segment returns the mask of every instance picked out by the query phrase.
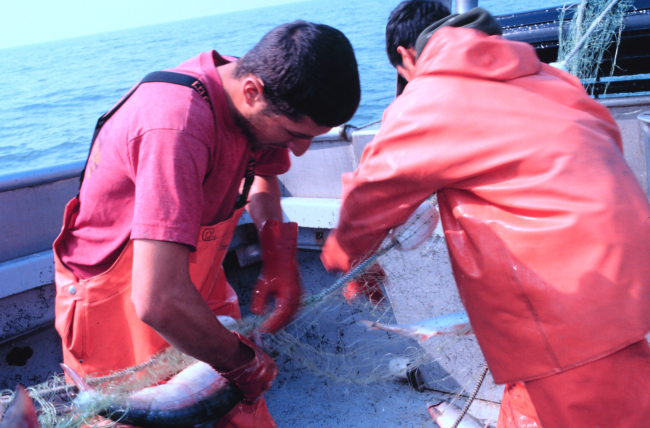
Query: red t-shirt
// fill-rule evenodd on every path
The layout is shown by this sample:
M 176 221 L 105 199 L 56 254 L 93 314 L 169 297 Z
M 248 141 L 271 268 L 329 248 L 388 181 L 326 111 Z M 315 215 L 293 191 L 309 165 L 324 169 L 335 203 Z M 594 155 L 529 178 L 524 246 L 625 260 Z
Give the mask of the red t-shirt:
M 183 243 L 195 248 L 200 227 L 215 224 L 229 218 L 233 213 L 249 154 L 248 140 L 232 120 L 216 67 L 229 62 L 213 50 L 184 62 L 173 70 L 198 77 L 206 87 L 215 113 L 195 90 L 181 85 L 153 82 L 142 84 L 104 126 L 98 136 L 90 156 L 80 196 L 80 212 L 60 248 L 60 258 L 67 267 L 80 278 L 85 279 L 105 272 L 116 260 L 130 239 L 151 239 Z M 277 175 L 285 173 L 290 165 L 288 149 L 279 149 L 256 153 L 256 175 Z

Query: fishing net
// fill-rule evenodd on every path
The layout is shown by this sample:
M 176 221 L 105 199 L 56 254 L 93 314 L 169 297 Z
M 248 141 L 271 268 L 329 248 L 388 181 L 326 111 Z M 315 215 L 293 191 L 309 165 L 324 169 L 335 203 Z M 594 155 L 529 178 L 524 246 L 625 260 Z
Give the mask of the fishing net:
M 405 324 L 461 311 L 463 307 L 456 288 L 444 238 L 435 234 L 418 248 L 407 253 L 394 248 L 376 260 L 386 271 L 387 280 L 384 287 L 386 300 L 375 305 L 363 296 L 347 302 L 339 288 L 317 304 L 305 309 L 297 320 L 278 334 L 264 337 L 266 348 L 273 353 L 278 364 L 283 364 L 286 372 L 293 373 L 304 370 L 320 379 L 325 379 L 333 391 L 347 391 L 346 385 L 357 387 L 356 391 L 373 390 L 373 398 L 384 389 L 386 394 L 395 394 L 393 386 L 397 385 L 414 392 L 415 406 L 420 406 L 429 424 L 431 420 L 426 413 L 426 401 L 446 400 L 463 407 L 480 378 L 485 362 L 474 335 L 447 335 L 435 336 L 422 342 L 388 331 L 367 329 L 359 321 L 373 321 L 385 324 Z M 481 387 L 478 397 L 483 409 L 472 408 L 471 413 L 484 419 L 495 420 L 503 390 L 488 376 Z M 306 288 L 313 294 L 319 293 L 331 278 L 321 269 L 316 272 L 304 272 Z M 301 255 L 306 259 L 300 265 L 310 265 L 310 258 L 319 259 L 318 253 Z M 294 383 L 304 382 L 307 376 L 289 377 Z M 411 422 L 404 426 L 418 426 L 411 416 Z M 390 243 L 387 239 L 381 247 L 385 247 Z M 300 391 L 299 387 L 293 387 L 292 392 Z
M 325 297 L 322 301 L 304 309 L 300 317 L 285 329 L 277 334 L 265 336 L 266 348 L 293 361 L 316 374 L 338 382 L 366 384 L 404 376 L 409 369 L 427 364 L 435 360 L 435 356 L 426 352 L 413 338 L 382 330 L 370 330 L 362 325 L 361 321 L 371 321 L 389 325 L 399 323 L 388 297 L 375 305 L 364 296 L 360 296 L 351 301 L 346 300 L 340 289 Z M 390 292 L 402 293 L 390 287 L 393 283 L 412 280 L 411 276 L 413 272 L 408 273 L 398 266 L 400 257 L 397 249 L 378 258 L 378 262 L 385 268 L 387 275 L 386 290 L 390 297 Z M 441 241 L 426 243 L 424 251 L 434 251 L 429 246 L 440 247 Z M 454 341 L 456 337 L 446 336 L 439 345 L 442 350 L 447 342 Z
M 27 388 L 27 392 L 34 402 L 37 409 L 40 428 L 74 428 L 84 426 L 113 426 L 120 425 L 98 416 L 103 411 L 111 405 L 119 402 L 124 398 L 135 392 L 158 383 L 171 377 L 194 362 L 194 359 L 176 350 L 171 348 L 146 363 L 105 376 L 85 379 L 94 390 L 93 392 L 80 392 L 74 385 L 67 383 L 64 375 L 54 375 L 47 382 Z M 7 390 L 0 393 L 0 406 L 7 407 L 13 398 L 14 392 Z
M 462 403 L 473 389 L 485 361 L 473 335 L 436 336 L 419 344 L 415 339 L 387 331 L 366 329 L 359 321 L 369 321 L 387 324 L 407 323 L 463 310 L 455 287 L 443 237 L 434 235 L 414 251 L 402 252 L 395 247 L 376 259 L 385 269 L 387 278 L 384 287 L 386 298 L 375 305 L 362 296 L 350 301 L 344 298 L 340 286 L 331 290 L 332 283 L 341 281 L 325 272 L 318 260 L 319 252 L 300 252 L 306 291 L 305 305 L 297 319 L 277 334 L 261 336 L 265 349 L 298 384 L 297 372 L 340 385 L 353 385 L 362 388 L 400 385 L 416 394 L 425 389 L 442 394 L 437 397 Z M 53 377 L 49 382 L 27 389 L 38 408 L 41 427 L 112 426 L 116 424 L 96 416 L 104 409 L 134 392 L 167 379 L 185 368 L 194 360 L 171 348 L 147 363 L 106 377 L 86 379 L 98 394 L 84 397 L 61 376 Z M 248 307 L 247 299 L 259 271 L 258 266 L 247 269 L 237 269 L 229 272 L 229 280 L 239 292 L 243 309 Z M 499 402 L 502 389 L 487 380 L 478 398 Z M 258 326 L 261 319 L 248 316 L 236 328 L 246 333 Z M 427 397 L 420 395 L 418 403 L 424 413 Z M 6 405 L 12 392 L 6 391 L 0 399 Z M 382 247 L 390 245 L 388 239 Z
M 563 62 L 569 72 L 580 79 L 589 93 L 594 94 L 594 85 L 602 72 L 601 66 L 606 55 L 611 63 L 609 77 L 613 76 L 616 66 L 616 59 L 623 29 L 625 14 L 634 8 L 634 0 L 584 0 L 577 4 L 563 7 L 559 20 L 559 45 L 558 62 Z M 570 10 L 575 11 L 567 33 L 563 32 L 566 13 Z M 613 42 L 616 46 L 613 54 L 609 49 Z
M 402 252 L 396 247 L 384 253 L 368 265 L 378 262 L 386 272 L 385 294 L 387 299 L 375 305 L 363 295 L 351 301 L 345 300 L 340 287 L 321 298 L 317 297 L 337 279 L 325 272 L 319 260 L 319 253 L 302 252 L 300 261 L 308 295 L 306 301 L 316 301 L 303 309 L 301 314 L 292 324 L 276 335 L 264 336 L 265 348 L 270 352 L 287 375 L 284 380 L 290 383 L 287 394 L 311 394 L 307 387 L 302 389 L 296 385 L 310 382 L 309 376 L 299 373 L 304 372 L 326 382 L 333 395 L 354 391 L 361 396 L 367 390 L 371 390 L 370 400 L 377 400 L 378 395 L 396 396 L 395 385 L 400 385 L 403 390 L 415 391 L 413 397 L 414 407 L 421 409 L 424 414 L 422 423 L 431 423 L 431 418 L 426 415 L 426 400 L 449 400 L 462 406 L 480 378 L 485 362 L 474 335 L 451 334 L 432 337 L 420 343 L 413 338 L 382 330 L 370 330 L 362 325 L 363 320 L 392 325 L 410 323 L 461 311 L 463 307 L 457 291 L 444 238 L 435 233 L 414 251 Z M 479 399 L 488 407 L 482 417 L 495 419 L 503 389 L 488 377 L 481 388 Z M 240 289 L 245 284 L 254 284 L 255 272 L 246 277 L 245 272 L 229 277 L 229 281 Z M 308 411 L 308 405 L 296 405 L 294 412 Z M 315 395 L 308 398 L 314 406 L 320 405 Z M 391 242 L 387 239 L 379 248 L 390 248 Z M 417 426 L 413 415 L 406 426 Z M 250 294 L 250 289 L 243 289 L 243 295 Z

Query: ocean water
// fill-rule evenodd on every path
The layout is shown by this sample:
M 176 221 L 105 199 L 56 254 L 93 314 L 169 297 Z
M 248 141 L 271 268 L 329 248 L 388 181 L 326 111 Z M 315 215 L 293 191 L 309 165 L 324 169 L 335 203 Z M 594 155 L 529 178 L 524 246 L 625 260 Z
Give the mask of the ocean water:
M 80 160 L 86 157 L 95 121 L 134 84 L 148 72 L 170 68 L 204 51 L 215 49 L 225 55 L 242 56 L 268 31 L 277 25 L 299 19 L 327 24 L 342 30 L 351 41 L 356 53 L 362 84 L 362 102 L 351 123 L 357 126 L 379 120 L 384 109 L 393 100 L 395 72 L 388 62 L 384 50 L 384 30 L 389 13 L 401 0 L 311 0 L 297 3 L 207 17 L 59 41 L 0 50 L 0 174 Z M 486 0 L 478 3 L 496 15 L 559 5 L 561 0 Z

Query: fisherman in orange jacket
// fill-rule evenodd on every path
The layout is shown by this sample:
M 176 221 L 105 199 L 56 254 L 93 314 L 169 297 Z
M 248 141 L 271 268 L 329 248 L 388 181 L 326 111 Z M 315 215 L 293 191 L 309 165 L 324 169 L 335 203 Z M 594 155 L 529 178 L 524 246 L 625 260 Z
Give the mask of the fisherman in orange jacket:
M 479 344 L 496 383 L 507 384 L 499 427 L 590 428 L 601 426 L 646 428 L 650 420 L 650 349 L 644 336 L 650 331 L 650 204 L 623 157 L 620 131 L 606 108 L 587 95 L 577 78 L 540 62 L 531 45 L 502 39 L 499 24 L 486 12 L 478 8 L 459 16 L 451 16 L 444 6 L 432 1 L 412 0 L 400 4 L 391 14 L 386 31 L 387 56 L 407 85 L 385 112 L 380 131 L 365 149 L 357 171 L 344 175 L 339 227 L 329 236 L 321 257 L 327 270 L 344 272 L 374 251 L 390 230 L 404 222 L 425 199 L 435 192 L 457 287 Z
M 226 279 L 221 265 L 239 218 L 249 199 L 248 211 L 260 232 L 263 268 L 253 291 L 251 311 L 263 315 L 271 297 L 276 299 L 270 315 L 262 328 L 273 333 L 292 319 L 302 298 L 296 255 L 297 224 L 283 223 L 277 175 L 289 170 L 289 150 L 298 157 L 307 150 L 313 137 L 351 119 L 360 101 L 360 84 L 354 52 L 347 38 L 340 31 L 325 25 L 297 21 L 274 28 L 242 59 L 223 57 L 214 51 L 203 53 L 172 70 L 148 75 L 98 122 L 80 193 L 66 207 L 62 232 L 54 244 L 56 276 L 56 328 L 62 338 L 64 362 L 82 375 L 99 375 L 140 364 L 170 345 L 208 364 L 242 389 L 245 400 L 217 423 L 217 427 L 276 427 L 262 396 L 278 373 L 274 361 L 246 338 L 227 330 L 214 315 L 240 316 L 237 297 Z

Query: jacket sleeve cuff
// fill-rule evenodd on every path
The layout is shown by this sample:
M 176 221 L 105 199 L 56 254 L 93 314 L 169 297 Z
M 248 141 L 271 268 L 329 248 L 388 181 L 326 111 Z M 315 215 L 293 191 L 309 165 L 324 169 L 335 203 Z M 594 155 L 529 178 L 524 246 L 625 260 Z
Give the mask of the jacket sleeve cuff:
M 321 255 L 321 260 L 327 271 L 331 273 L 336 272 L 349 272 L 351 265 L 351 261 L 349 256 L 341 247 L 338 241 L 335 229 L 328 238 L 323 248 Z

